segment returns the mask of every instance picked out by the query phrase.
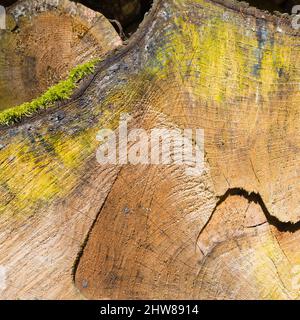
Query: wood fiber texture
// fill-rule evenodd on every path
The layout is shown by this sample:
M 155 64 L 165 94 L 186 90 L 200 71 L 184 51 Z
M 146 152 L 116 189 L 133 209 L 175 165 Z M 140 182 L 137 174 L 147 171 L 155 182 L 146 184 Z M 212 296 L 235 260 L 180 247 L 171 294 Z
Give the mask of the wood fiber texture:
M 0 175 L 0 264 L 6 271 L 6 286 L 1 293 L 2 298 L 108 298 L 149 299 L 153 298 L 186 299 L 298 299 L 299 293 L 300 233 L 299 229 L 300 213 L 300 140 L 299 136 L 300 34 L 291 27 L 291 17 L 275 16 L 233 1 L 185 0 L 156 1 L 142 25 L 126 46 L 110 53 L 98 66 L 95 75 L 83 83 L 71 101 L 12 126 L 1 128 Z M 194 177 L 187 174 L 184 165 L 101 165 L 96 162 L 97 132 L 103 128 L 117 129 L 121 113 L 128 113 L 132 116 L 127 129 L 142 128 L 149 132 L 152 128 L 205 129 L 205 169 L 202 175 Z
M 6 22 L 7 30 L 0 30 L 0 110 L 29 101 L 39 96 L 49 87 L 65 78 L 70 70 L 75 66 L 102 55 L 121 44 L 120 38 L 105 17 L 79 4 L 73 3 L 67 0 L 25 0 L 18 2 L 7 9 Z

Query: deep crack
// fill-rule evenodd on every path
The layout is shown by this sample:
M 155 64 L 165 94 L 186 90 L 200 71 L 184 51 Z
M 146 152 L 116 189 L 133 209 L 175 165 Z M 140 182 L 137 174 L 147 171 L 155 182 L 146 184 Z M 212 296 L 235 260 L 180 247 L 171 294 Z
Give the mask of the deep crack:
M 288 222 L 284 222 L 280 221 L 277 217 L 273 216 L 268 210 L 262 198 L 259 193 L 252 192 L 250 193 L 242 188 L 231 188 L 226 191 L 226 193 L 219 197 L 219 198 L 212 213 L 207 221 L 200 231 L 196 239 L 196 247 L 200 237 L 202 233 L 206 228 L 210 222 L 219 206 L 226 201 L 228 197 L 233 196 L 238 196 L 243 197 L 248 200 L 249 203 L 254 202 L 252 203 L 258 204 L 261 208 L 269 224 L 274 226 L 278 231 L 283 232 L 287 232 L 294 233 L 300 229 L 300 220 L 296 223 Z M 266 222 L 255 225 L 250 227 L 253 228 L 261 225 Z

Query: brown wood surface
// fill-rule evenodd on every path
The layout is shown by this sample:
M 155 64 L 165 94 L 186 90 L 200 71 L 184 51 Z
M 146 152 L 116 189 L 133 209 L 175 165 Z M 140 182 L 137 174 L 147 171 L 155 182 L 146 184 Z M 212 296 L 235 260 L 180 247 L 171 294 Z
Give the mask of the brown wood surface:
M 7 9 L 6 23 L 7 29 L 1 30 L 0 47 L 0 110 L 5 108 L 12 107 L 35 98 L 44 92 L 47 88 L 65 78 L 70 70 L 75 66 L 101 56 L 121 44 L 119 37 L 107 19 L 103 16 L 81 5 L 68 1 L 56 0 L 35 1 L 29 0 L 27 1 L 20 1 Z
M 299 280 L 300 162 L 299 118 L 300 41 L 299 32 L 291 27 L 291 17 L 269 14 L 233 1 L 187 0 L 156 1 L 142 25 L 126 46 L 110 52 L 98 66 L 95 74 L 81 84 L 73 100 L 41 112 L 14 125 L 1 128 L 0 175 L 0 265 L 6 273 L 6 286 L 1 292 L 1 298 L 82 298 L 101 299 L 105 298 L 236 299 L 297 299 L 299 295 Z M 187 174 L 184 166 L 174 164 L 161 166 L 149 165 L 100 165 L 96 160 L 97 143 L 96 134 L 102 128 L 118 129 L 120 113 L 131 113 L 128 129 L 143 128 L 149 132 L 152 128 L 205 129 L 205 170 L 202 175 L 194 177 Z

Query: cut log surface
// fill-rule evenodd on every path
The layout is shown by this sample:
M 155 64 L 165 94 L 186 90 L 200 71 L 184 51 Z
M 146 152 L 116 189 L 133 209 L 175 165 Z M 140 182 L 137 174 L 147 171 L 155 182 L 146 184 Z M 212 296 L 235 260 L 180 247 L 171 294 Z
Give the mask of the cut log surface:
M 300 34 L 291 27 L 291 17 L 274 16 L 232 1 L 186 0 L 157 0 L 140 28 L 124 48 L 113 51 L 98 66 L 94 76 L 82 84 L 71 101 L 25 119 L 14 125 L 1 128 L 0 175 L 0 265 L 6 278 L 0 294 L 3 299 L 13 298 L 98 299 L 108 298 L 231 299 L 295 299 L 299 298 L 300 250 L 300 169 L 299 103 L 300 99 Z M 118 129 L 120 113 L 129 113 L 128 130 L 141 127 L 149 132 L 152 128 L 183 129 L 205 129 L 205 170 L 201 176 L 188 176 L 185 166 L 174 163 L 169 165 L 101 165 L 96 161 L 97 133 L 102 128 Z
M 0 110 L 17 105 L 37 97 L 49 87 L 65 77 L 72 68 L 77 65 L 102 55 L 121 44 L 119 36 L 105 17 L 79 4 L 72 3 L 67 0 L 26 0 L 18 2 L 7 9 L 7 30 L 1 30 L 0 43 Z

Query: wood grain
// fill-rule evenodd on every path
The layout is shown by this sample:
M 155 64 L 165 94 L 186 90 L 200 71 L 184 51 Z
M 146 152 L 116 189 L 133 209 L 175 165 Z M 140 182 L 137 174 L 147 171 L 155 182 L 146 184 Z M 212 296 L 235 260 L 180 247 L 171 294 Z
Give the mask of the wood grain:
M 100 63 L 94 76 L 84 82 L 72 101 L 25 120 L 13 126 L 1 128 L 0 194 L 1 224 L 0 264 L 7 269 L 7 285 L 1 294 L 3 298 L 29 297 L 48 298 L 99 298 L 242 299 L 297 299 L 299 295 L 297 280 L 300 257 L 298 246 L 300 212 L 299 201 L 300 120 L 299 115 L 300 43 L 299 32 L 291 28 L 291 17 L 274 16 L 232 1 L 186 0 L 161 1 L 157 0 L 140 28 L 126 46 L 112 52 Z M 102 166 L 95 160 L 97 148 L 96 133 L 102 128 L 117 129 L 121 112 L 132 114 L 129 129 L 142 128 L 149 132 L 152 128 L 205 129 L 205 170 L 201 176 L 193 177 L 187 174 L 184 166 L 173 164 L 161 166 L 143 165 Z M 36 262 L 36 257 L 54 257 L 51 261 Z

